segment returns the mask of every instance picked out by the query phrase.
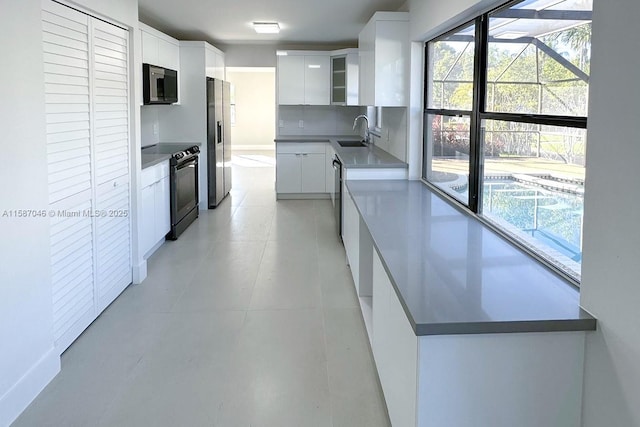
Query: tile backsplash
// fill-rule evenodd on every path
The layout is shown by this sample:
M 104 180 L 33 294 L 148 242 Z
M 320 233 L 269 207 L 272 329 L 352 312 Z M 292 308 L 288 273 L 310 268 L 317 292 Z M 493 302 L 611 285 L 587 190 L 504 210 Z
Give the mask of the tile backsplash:
M 382 107 L 382 127 L 381 136 L 373 136 L 375 145 L 391 154 L 402 161 L 406 162 L 407 158 L 407 109 L 404 107 Z
M 281 136 L 302 135 L 357 135 L 359 132 L 352 130 L 353 121 L 356 116 L 365 112 L 365 107 L 321 106 L 290 106 L 282 105 L 278 107 L 278 118 L 277 135 Z
M 149 106 L 145 105 L 140 107 L 141 125 L 141 146 L 143 147 L 156 144 L 159 142 L 159 121 L 158 106 L 151 105 Z

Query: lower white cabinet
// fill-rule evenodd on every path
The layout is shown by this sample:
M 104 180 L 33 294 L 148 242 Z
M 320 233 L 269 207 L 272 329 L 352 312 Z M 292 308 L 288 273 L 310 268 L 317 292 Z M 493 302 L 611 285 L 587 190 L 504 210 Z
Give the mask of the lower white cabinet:
M 335 203 L 335 174 L 333 166 L 333 161 L 335 157 L 335 151 L 331 145 L 332 144 L 326 144 L 325 149 L 325 187 L 327 194 L 328 192 L 333 203 Z
M 350 195 L 346 186 L 343 187 L 342 209 L 343 221 L 342 232 L 342 236 L 348 263 L 350 267 L 356 290 L 359 296 L 359 239 L 360 217 L 356 207 Z
M 278 195 L 283 194 L 289 195 L 300 194 L 326 194 L 325 169 L 326 169 L 325 160 L 325 143 L 279 143 L 276 148 L 276 191 Z
M 372 349 L 392 425 L 397 426 L 416 426 L 418 340 L 411 327 L 386 273 L 377 252 L 373 250 L 373 280 Z
M 581 396 L 582 391 L 585 331 L 558 332 L 437 335 L 416 336 L 377 251 L 373 249 L 373 278 L 371 346 L 392 426 L 440 427 L 445 426 L 468 427 L 486 426 L 499 427 L 580 426 Z
M 166 235 L 170 230 L 170 214 L 169 167 L 168 160 L 159 164 L 146 168 L 142 172 L 142 214 L 140 219 L 141 239 L 142 254 L 146 257 L 150 256 L 153 248 L 163 241 Z

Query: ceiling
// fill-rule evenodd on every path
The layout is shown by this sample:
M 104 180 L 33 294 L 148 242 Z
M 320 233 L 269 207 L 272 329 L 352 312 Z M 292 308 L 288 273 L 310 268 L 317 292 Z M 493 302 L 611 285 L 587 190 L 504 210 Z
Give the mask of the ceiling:
M 356 45 L 358 34 L 375 11 L 396 11 L 403 6 L 406 0 L 180 0 L 139 0 L 139 17 L 140 21 L 176 38 L 183 40 L 202 40 L 222 44 L 232 44 L 236 43 L 253 44 L 265 43 L 282 45 L 295 44 L 350 46 Z M 278 21 L 282 31 L 278 34 L 256 34 L 250 24 L 255 21 Z

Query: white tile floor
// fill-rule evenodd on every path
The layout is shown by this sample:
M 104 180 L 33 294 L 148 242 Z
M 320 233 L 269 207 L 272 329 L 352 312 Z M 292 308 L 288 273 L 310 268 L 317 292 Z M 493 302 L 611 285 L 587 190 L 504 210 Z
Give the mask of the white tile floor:
M 18 426 L 216 426 L 389 426 L 388 419 L 343 248 L 336 236 L 330 201 L 275 201 L 273 153 L 235 153 L 233 192 L 214 210 L 207 211 L 175 242 L 166 242 L 149 261 L 149 275 L 142 285 L 130 286 L 62 356 L 62 371 L 13 425 Z

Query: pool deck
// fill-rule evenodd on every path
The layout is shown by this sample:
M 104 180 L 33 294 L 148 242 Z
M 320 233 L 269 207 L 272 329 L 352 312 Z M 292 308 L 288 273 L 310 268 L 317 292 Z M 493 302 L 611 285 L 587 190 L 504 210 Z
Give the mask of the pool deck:
M 578 165 L 573 165 L 547 159 L 538 158 L 514 157 L 507 158 L 487 158 L 484 162 L 484 171 L 486 175 L 513 174 L 538 175 L 542 173 L 545 174 L 555 175 L 583 181 L 585 173 L 585 168 Z M 467 176 L 469 172 L 469 165 L 468 160 L 456 159 L 443 159 L 433 158 L 433 171 L 455 173 Z

